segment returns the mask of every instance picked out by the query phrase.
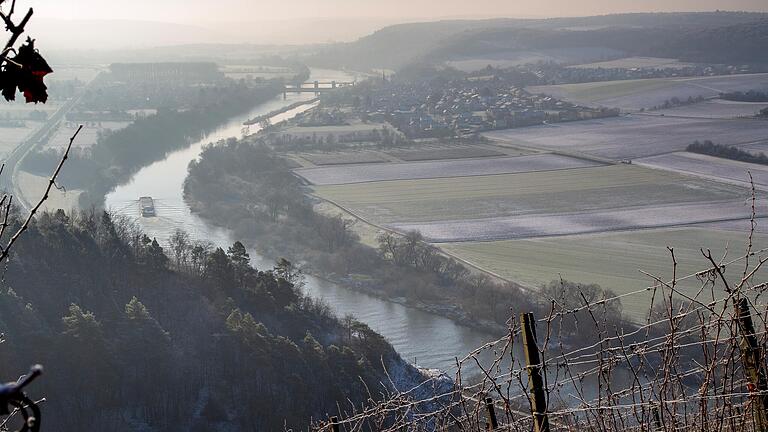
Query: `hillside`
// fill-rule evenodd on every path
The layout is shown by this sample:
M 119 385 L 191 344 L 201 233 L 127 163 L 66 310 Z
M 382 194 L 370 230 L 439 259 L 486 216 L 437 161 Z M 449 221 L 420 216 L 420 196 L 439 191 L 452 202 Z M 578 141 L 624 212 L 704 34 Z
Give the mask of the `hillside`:
M 418 371 L 404 362 L 383 338 L 353 319 L 341 321 L 330 314 L 328 307 L 304 296 L 289 280 L 296 280 L 288 265 L 276 270 L 251 268 L 246 250 L 238 242 L 227 251 L 189 242 L 183 235 L 176 236 L 171 254 L 123 220 L 115 220 L 107 213 L 86 212 L 67 215 L 60 211 L 40 216 L 21 241 L 5 273 L 0 292 L 0 331 L 6 336 L 0 354 L 6 381 L 38 361 L 47 366 L 47 373 L 30 388 L 32 399 L 44 397 L 43 422 L 46 431 L 96 430 L 145 431 L 282 430 L 284 426 L 304 429 L 311 419 L 323 419 L 348 400 L 359 403 L 369 399 L 366 387 L 376 394 L 386 390 L 382 382 L 390 383 L 383 370 L 385 364 L 396 383 L 410 387 L 424 378 Z
M 513 53 L 517 51 L 556 48 L 600 48 L 614 50 L 628 56 L 633 55 L 679 58 L 687 61 L 710 62 L 768 63 L 765 51 L 758 48 L 765 45 L 765 36 L 768 26 L 768 14 L 737 12 L 714 12 L 710 13 L 662 13 L 610 15 L 589 17 L 523 20 L 519 19 L 503 19 L 470 21 L 464 20 L 396 25 L 385 28 L 352 43 L 330 45 L 307 57 L 307 62 L 320 65 L 338 64 L 357 69 L 384 68 L 397 69 L 411 62 L 424 60 L 438 62 L 471 56 Z

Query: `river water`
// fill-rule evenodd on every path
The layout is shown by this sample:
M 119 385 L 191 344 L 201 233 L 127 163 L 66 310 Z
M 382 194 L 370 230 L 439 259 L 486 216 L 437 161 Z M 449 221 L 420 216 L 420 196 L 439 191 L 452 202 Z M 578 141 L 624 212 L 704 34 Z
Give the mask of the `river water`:
M 133 218 L 149 234 L 164 244 L 177 228 L 185 230 L 196 240 L 207 241 L 225 248 L 235 241 L 229 230 L 210 225 L 191 212 L 183 199 L 182 189 L 189 163 L 198 158 L 204 146 L 209 143 L 258 131 L 258 125 L 245 130 L 241 124 L 246 120 L 297 102 L 314 98 L 314 94 L 291 94 L 284 100 L 282 96 L 253 108 L 250 112 L 232 119 L 215 131 L 184 149 L 171 153 L 164 159 L 142 169 L 130 180 L 107 195 L 106 207 L 112 211 Z M 460 357 L 494 338 L 488 334 L 460 325 L 449 319 L 347 289 L 313 277 L 307 277 L 305 292 L 314 297 L 324 299 L 340 317 L 350 313 L 385 337 L 405 359 L 422 367 L 435 368 L 451 373 L 455 371 L 455 357 Z M 338 71 L 313 69 L 310 81 L 352 81 L 355 77 Z M 155 198 L 157 218 L 142 218 L 139 213 L 138 199 L 141 195 Z M 272 267 L 275 257 L 263 257 L 250 250 L 253 265 L 263 269 Z M 272 123 L 287 119 L 310 108 L 305 105 L 272 118 Z

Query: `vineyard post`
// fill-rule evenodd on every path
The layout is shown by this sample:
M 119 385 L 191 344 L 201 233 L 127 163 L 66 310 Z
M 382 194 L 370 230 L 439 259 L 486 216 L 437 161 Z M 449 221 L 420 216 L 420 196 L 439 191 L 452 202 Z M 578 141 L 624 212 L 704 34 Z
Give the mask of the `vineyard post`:
M 521 317 L 523 348 L 525 356 L 526 366 L 529 377 L 530 397 L 534 426 L 534 432 L 549 432 L 549 425 L 545 392 L 542 375 L 543 369 L 540 358 L 539 351 L 536 339 L 535 321 L 532 313 L 522 313 Z
M 756 432 L 768 432 L 768 381 L 766 374 L 762 349 L 758 344 L 751 315 L 750 309 L 747 299 L 742 298 L 735 304 L 735 310 L 739 331 L 741 335 L 739 347 L 741 351 L 743 366 L 750 384 L 748 388 L 751 394 L 755 427 Z
M 660 406 L 655 404 L 652 408 L 652 412 L 654 425 L 654 430 L 655 432 L 659 432 L 663 431 L 663 427 L 660 415 Z
M 495 430 L 499 427 L 498 421 L 496 416 L 494 403 L 492 398 L 489 397 L 485 399 L 486 408 L 488 413 L 489 422 L 488 425 L 488 430 Z

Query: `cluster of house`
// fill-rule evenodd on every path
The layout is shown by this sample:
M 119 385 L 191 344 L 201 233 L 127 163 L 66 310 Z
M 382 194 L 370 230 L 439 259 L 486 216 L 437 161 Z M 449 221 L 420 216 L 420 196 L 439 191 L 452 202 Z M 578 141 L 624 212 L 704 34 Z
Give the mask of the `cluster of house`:
M 583 107 L 548 96 L 532 94 L 519 87 L 498 85 L 494 83 L 473 83 L 466 80 L 467 86 L 459 86 L 455 84 L 433 85 L 393 84 L 382 87 L 366 99 L 365 111 L 372 116 L 378 115 L 390 122 L 411 138 L 439 136 L 450 134 L 467 134 L 496 129 L 505 129 L 546 123 L 587 119 L 619 115 L 619 110 Z

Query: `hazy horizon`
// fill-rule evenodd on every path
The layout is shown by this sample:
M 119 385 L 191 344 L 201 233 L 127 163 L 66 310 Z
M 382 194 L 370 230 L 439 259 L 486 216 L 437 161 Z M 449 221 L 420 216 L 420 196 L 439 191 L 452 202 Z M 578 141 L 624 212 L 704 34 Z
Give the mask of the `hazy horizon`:
M 470 4 L 453 0 L 442 1 L 428 0 L 413 2 L 394 0 L 386 4 L 345 0 L 330 0 L 320 3 L 312 0 L 266 1 L 257 5 L 243 0 L 222 0 L 215 9 L 197 0 L 152 2 L 145 0 L 130 3 L 87 0 L 67 4 L 50 0 L 35 0 L 30 2 L 37 11 L 30 30 L 45 45 L 54 49 L 77 49 L 85 45 L 90 49 L 117 49 L 204 43 L 302 44 L 351 41 L 386 26 L 399 23 L 433 21 L 449 19 L 538 18 L 599 15 L 638 12 L 689 12 L 724 10 L 768 12 L 768 2 L 752 0 L 727 1 L 717 0 L 694 1 L 688 0 L 661 1 L 657 0 L 639 2 L 590 0 L 576 4 L 560 0 L 543 4 L 534 3 L 518 4 L 496 0 L 479 0 Z
M 768 3 L 758 0 L 671 0 L 621 1 L 587 0 L 576 3 L 562 0 L 544 3 L 528 3 L 522 4 L 496 0 L 478 0 L 471 3 L 455 0 L 422 0 L 417 2 L 402 0 L 392 0 L 386 3 L 363 2 L 348 0 L 328 0 L 321 3 L 313 0 L 265 1 L 258 4 L 244 0 L 225 0 L 218 2 L 215 9 L 199 0 L 169 0 L 162 2 L 152 2 L 145 0 L 118 3 L 93 0 L 80 0 L 77 5 L 65 4 L 51 0 L 35 0 L 32 5 L 41 6 L 41 17 L 65 19 L 103 19 L 118 18 L 193 24 L 201 24 L 215 22 L 240 22 L 310 18 L 314 19 L 369 18 L 406 20 L 419 19 L 435 19 L 451 17 L 540 17 L 573 16 L 634 12 L 709 11 L 720 9 L 754 11 L 768 11 Z

